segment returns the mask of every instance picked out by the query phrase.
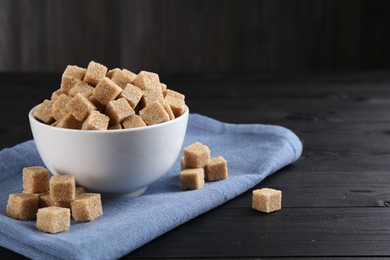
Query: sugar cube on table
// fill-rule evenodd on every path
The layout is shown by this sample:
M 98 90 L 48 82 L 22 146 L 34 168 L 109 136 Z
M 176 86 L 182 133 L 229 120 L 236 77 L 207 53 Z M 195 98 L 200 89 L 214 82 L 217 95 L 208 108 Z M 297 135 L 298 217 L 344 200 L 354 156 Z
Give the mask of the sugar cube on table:
M 252 208 L 259 211 L 266 213 L 268 213 L 276 211 L 281 209 L 282 192 L 279 190 L 268 188 L 260 188 L 262 189 L 257 189 L 252 192 L 253 197 L 252 200 Z

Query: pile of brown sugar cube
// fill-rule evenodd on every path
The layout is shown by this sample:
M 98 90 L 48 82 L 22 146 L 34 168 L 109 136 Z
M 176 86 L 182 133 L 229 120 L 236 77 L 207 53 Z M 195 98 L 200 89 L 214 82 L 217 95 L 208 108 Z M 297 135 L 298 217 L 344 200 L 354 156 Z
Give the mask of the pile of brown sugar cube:
M 211 152 L 208 146 L 196 141 L 183 149 L 184 155 L 180 161 L 181 170 L 180 175 L 180 185 L 183 190 L 189 190 L 200 189 L 205 185 L 205 181 L 214 181 L 228 179 L 228 172 L 227 161 L 221 156 L 211 158 L 210 156 Z M 270 213 L 281 209 L 282 191 L 270 188 L 263 188 L 261 189 L 257 189 L 252 192 L 252 209 L 265 213 Z
M 182 115 L 185 110 L 185 96 L 178 92 L 167 88 L 166 84 L 160 82 L 159 75 L 152 72 L 142 71 L 136 74 L 126 69 L 115 68 L 110 70 L 105 66 L 92 60 L 85 69 L 74 65 L 68 65 L 63 73 L 60 88 L 52 93 L 51 99 L 45 99 L 35 111 L 34 116 L 37 120 L 56 127 L 87 130 L 112 130 L 147 126 L 166 122 Z
M 103 214 L 101 195 L 98 193 L 85 193 L 83 187 L 76 187 L 75 178 L 70 175 L 57 175 L 49 177 L 49 172 L 46 168 L 38 166 L 23 168 L 23 193 L 10 194 L 7 202 L 6 211 L 8 216 L 20 220 L 36 220 L 36 226 L 38 230 L 50 233 L 56 233 L 68 230 L 70 227 L 70 221 L 71 217 L 76 221 L 92 221 L 99 217 Z
M 183 149 L 184 154 L 180 162 L 181 167 L 180 178 L 180 182 L 182 190 L 188 190 L 199 189 L 203 187 L 206 181 L 212 181 L 223 180 L 228 178 L 228 172 L 227 161 L 221 156 L 216 157 L 212 158 L 210 156 L 211 152 L 208 146 L 203 144 L 199 142 L 195 142 L 188 146 Z

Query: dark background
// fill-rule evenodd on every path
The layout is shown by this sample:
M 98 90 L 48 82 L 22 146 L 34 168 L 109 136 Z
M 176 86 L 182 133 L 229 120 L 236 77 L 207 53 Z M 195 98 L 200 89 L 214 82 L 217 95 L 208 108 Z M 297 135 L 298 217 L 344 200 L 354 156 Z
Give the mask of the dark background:
M 110 67 L 124 67 L 134 71 L 147 70 L 162 73 L 253 73 L 261 71 L 306 70 L 358 70 L 373 69 L 378 70 L 390 68 L 390 1 L 324 0 L 272 0 L 254 1 L 226 0 L 206 1 L 184 0 L 136 0 L 132 1 L 120 0 L 86 0 L 82 1 L 36 0 L 0 0 L 0 71 L 26 71 L 61 72 L 68 63 L 86 67 L 89 61 L 93 59 Z

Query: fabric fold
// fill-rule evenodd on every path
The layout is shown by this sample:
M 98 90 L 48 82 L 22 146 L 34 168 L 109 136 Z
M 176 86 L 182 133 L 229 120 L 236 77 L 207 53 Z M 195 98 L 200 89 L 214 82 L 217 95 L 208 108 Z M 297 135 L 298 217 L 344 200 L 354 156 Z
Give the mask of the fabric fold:
M 297 136 L 290 130 L 280 126 L 255 124 L 235 124 L 225 123 L 197 114 L 191 114 L 183 147 L 197 141 L 209 145 L 211 152 L 211 156 L 222 156 L 228 161 L 229 179 L 220 181 L 208 182 L 202 189 L 189 191 L 181 191 L 179 181 L 181 152 L 174 165 L 167 174 L 151 185 L 143 195 L 133 198 L 103 198 L 103 216 L 92 222 L 80 223 L 72 221 L 69 231 L 56 234 L 48 234 L 37 231 L 35 227 L 35 221 L 20 221 L 8 217 L 5 211 L 8 195 L 12 193 L 18 193 L 22 191 L 22 167 L 39 165 L 44 166 L 40 158 L 33 140 L 0 151 L 0 246 L 7 248 L 32 259 L 112 259 L 119 258 L 170 230 L 220 205 L 254 187 L 266 177 L 298 159 L 302 152 L 302 144 Z

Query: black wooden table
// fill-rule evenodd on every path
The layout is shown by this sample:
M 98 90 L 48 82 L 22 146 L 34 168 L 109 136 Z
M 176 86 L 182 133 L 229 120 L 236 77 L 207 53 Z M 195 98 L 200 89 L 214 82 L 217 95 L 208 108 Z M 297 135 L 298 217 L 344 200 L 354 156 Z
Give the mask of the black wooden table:
M 251 209 L 251 190 L 236 198 L 184 224 L 136 250 L 123 258 L 208 258 L 305 257 L 390 257 L 390 72 L 300 72 L 296 73 L 281 73 L 240 76 L 234 75 L 160 76 L 171 88 L 185 93 L 188 106 L 192 112 L 203 114 L 225 122 L 273 124 L 284 126 L 295 132 L 303 142 L 304 152 L 297 162 L 281 170 L 263 181 L 256 187 L 272 187 L 283 191 L 283 210 L 269 214 L 262 214 Z M 59 87 L 60 74 L 0 74 L 1 119 L 0 124 L 0 148 L 9 147 L 32 138 L 27 117 L 28 110 L 49 96 L 51 92 Z M 0 256 L 16 255 L 5 249 L 0 249 Z

